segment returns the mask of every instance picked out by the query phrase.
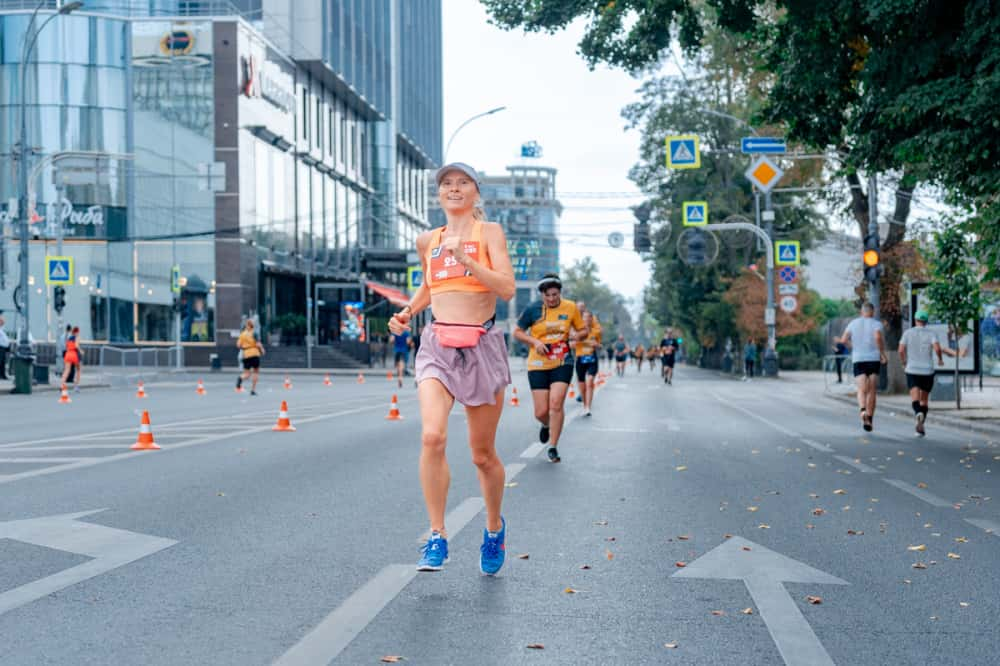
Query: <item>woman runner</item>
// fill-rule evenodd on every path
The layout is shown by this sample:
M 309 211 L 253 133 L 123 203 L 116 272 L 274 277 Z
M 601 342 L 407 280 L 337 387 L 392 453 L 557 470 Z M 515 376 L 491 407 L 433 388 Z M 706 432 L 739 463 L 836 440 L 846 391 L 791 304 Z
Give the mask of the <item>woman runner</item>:
M 585 326 L 589 331 L 588 335 L 577 343 L 575 350 L 576 358 L 576 372 L 579 385 L 579 392 L 584 408 L 583 416 L 591 416 L 591 411 L 595 386 L 595 381 L 599 365 L 598 361 L 601 348 L 601 341 L 602 331 L 600 323 L 591 311 L 583 310 L 583 321 Z
M 624 376 L 629 355 L 630 350 L 628 345 L 624 338 L 624 334 L 619 334 L 617 340 L 614 344 L 616 371 L 617 376 L 622 377 Z
M 640 343 L 635 349 L 635 357 L 637 364 L 637 370 L 639 374 L 641 374 L 643 363 L 645 359 L 645 350 L 644 346 Z
M 409 329 L 410 319 L 430 305 L 437 320 L 423 330 L 415 364 L 422 425 L 420 478 L 430 523 L 430 534 L 417 567 L 419 571 L 440 571 L 449 558 L 445 514 L 450 475 L 446 454 L 448 416 L 456 400 L 465 406 L 469 442 L 487 512 L 480 562 L 481 573 L 494 576 L 504 564 L 506 525 L 501 513 L 506 470 L 495 451 L 495 438 L 510 374 L 503 332 L 494 326 L 496 299 L 510 300 L 515 292 L 515 281 L 502 226 L 484 221 L 482 210 L 477 207 L 480 200 L 479 176 L 471 166 L 454 162 L 437 170 L 438 198 L 447 219 L 447 226 L 422 233 L 415 242 L 426 278 L 407 306 L 390 319 L 389 330 L 396 336 Z
M 242 352 L 242 360 L 243 370 L 236 382 L 236 390 L 241 392 L 243 381 L 252 376 L 251 395 L 256 396 L 256 387 L 259 379 L 260 359 L 263 353 L 263 347 L 254 334 L 254 321 L 248 318 L 237 342 L 237 346 Z
M 543 298 L 531 303 L 520 315 L 514 333 L 515 339 L 529 346 L 528 375 L 536 418 L 541 424 L 539 439 L 543 444 L 551 441 L 547 454 L 551 463 L 561 462 L 557 447 L 565 418 L 564 405 L 566 394 L 573 377 L 574 361 L 571 344 L 586 337 L 589 332 L 575 303 L 561 298 L 562 283 L 558 276 L 550 272 L 536 285 Z
M 647 351 L 646 356 L 649 368 L 652 373 L 655 369 L 656 361 L 659 356 L 659 351 L 658 347 L 651 345 Z
M 73 327 L 66 341 L 66 350 L 64 356 L 64 364 L 65 366 L 62 378 L 62 384 L 65 385 L 69 381 L 73 381 L 74 385 L 74 392 L 79 391 L 81 376 L 81 351 L 78 344 L 79 331 L 79 327 Z

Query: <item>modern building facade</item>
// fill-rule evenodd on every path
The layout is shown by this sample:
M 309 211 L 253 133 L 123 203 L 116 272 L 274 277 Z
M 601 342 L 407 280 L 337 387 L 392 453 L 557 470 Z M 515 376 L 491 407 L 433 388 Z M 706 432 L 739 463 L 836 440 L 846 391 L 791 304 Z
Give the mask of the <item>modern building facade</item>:
M 556 168 L 526 164 L 507 166 L 507 173 L 503 175 L 481 174 L 483 206 L 489 220 L 503 225 L 516 279 L 516 296 L 509 302 L 497 301 L 497 318 L 508 331 L 512 331 L 518 315 L 533 300 L 539 298 L 535 286 L 543 274 L 559 271 L 559 254 L 558 223 L 563 207 L 556 197 Z M 435 203 L 431 211 L 432 226 L 445 225 L 444 215 L 436 203 L 436 188 L 430 189 Z
M 67 286 L 63 320 L 80 326 L 84 340 L 129 345 L 174 344 L 178 338 L 176 310 L 180 309 L 180 338 L 195 361 L 217 351 L 234 357 L 233 335 L 247 316 L 257 316 L 265 326 L 285 315 L 311 315 L 318 344 L 360 337 L 356 314 L 385 297 L 398 301 L 406 278 L 407 254 L 420 230 L 428 228 L 426 173 L 441 160 L 441 85 L 440 0 L 245 1 L 238 3 L 174 1 L 92 0 L 70 15 L 56 17 L 41 34 L 26 69 L 28 140 L 33 149 L 35 215 L 30 252 L 31 333 L 36 340 L 55 340 L 57 319 L 45 273 L 46 254 L 73 257 L 73 282 Z M 4 222 L 6 276 L 0 295 L 0 309 L 11 310 L 17 271 L 16 222 L 6 202 L 17 196 L 13 150 L 18 138 L 20 52 L 34 3 L 0 0 L 0 221 Z M 322 16 L 312 35 L 279 20 L 313 9 Z M 398 85 L 403 70 L 421 62 L 423 77 L 416 87 Z M 419 21 L 422 35 L 389 30 L 390 21 Z M 317 37 L 318 51 L 303 51 L 300 41 Z M 60 4 L 54 0 L 38 17 L 48 19 Z

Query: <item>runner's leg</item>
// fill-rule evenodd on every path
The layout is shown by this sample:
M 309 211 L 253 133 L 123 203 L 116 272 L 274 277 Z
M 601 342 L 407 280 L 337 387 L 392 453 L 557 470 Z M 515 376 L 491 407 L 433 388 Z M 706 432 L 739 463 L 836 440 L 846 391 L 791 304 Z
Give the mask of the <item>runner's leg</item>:
M 259 368 L 254 368 L 249 372 L 252 376 L 252 383 L 251 390 L 255 393 L 259 377 Z
M 879 378 L 879 374 L 874 374 L 866 376 L 867 390 L 867 396 L 866 411 L 871 418 L 875 413 L 877 394 L 877 385 Z
M 549 403 L 549 389 L 532 390 L 532 396 L 535 418 L 540 422 L 542 426 L 550 426 Z
M 454 402 L 454 398 L 439 380 L 431 378 L 420 382 L 418 389 L 422 429 L 420 463 L 420 479 L 431 530 L 440 532 L 443 537 L 447 536 L 444 522 L 448 490 L 450 483 L 450 472 L 446 457 L 447 427 L 448 417 Z
M 549 447 L 558 447 L 559 440 L 565 417 L 564 406 L 565 399 L 568 388 L 568 384 L 563 382 L 555 382 L 550 385 L 548 405 L 550 436 Z
M 596 375 L 592 374 L 587 374 L 585 383 L 584 404 L 585 409 L 589 411 L 592 407 L 593 400 L 595 389 L 595 379 Z
M 486 528 L 492 532 L 497 532 L 502 528 L 501 511 L 505 479 L 505 469 L 495 450 L 495 440 L 498 423 L 502 413 L 505 390 L 500 390 L 496 396 L 494 405 L 484 405 L 466 408 L 469 441 L 473 462 L 476 466 L 479 481 L 487 515 Z

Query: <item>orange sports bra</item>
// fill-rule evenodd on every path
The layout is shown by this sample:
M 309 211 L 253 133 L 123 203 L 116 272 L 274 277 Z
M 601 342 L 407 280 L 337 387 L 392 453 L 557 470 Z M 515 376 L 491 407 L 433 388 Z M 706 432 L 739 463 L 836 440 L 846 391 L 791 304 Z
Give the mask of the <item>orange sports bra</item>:
M 480 293 L 492 291 L 469 273 L 465 267 L 449 254 L 442 253 L 440 247 L 442 234 L 447 227 L 440 227 L 433 231 L 426 258 L 428 268 L 426 278 L 431 294 L 456 291 Z M 482 242 L 482 222 L 476 221 L 473 226 L 471 239 L 463 242 L 463 252 L 487 268 L 493 268 L 486 247 Z

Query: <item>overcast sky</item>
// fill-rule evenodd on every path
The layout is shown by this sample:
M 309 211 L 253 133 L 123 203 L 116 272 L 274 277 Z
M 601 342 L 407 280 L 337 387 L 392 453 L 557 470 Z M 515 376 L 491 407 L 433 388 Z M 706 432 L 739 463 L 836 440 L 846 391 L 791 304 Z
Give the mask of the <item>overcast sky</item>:
M 504 174 L 508 165 L 521 163 L 520 144 L 534 139 L 543 147 L 543 157 L 533 162 L 558 169 L 557 190 L 565 209 L 561 219 L 561 263 L 564 267 L 589 254 L 599 265 L 602 279 L 618 292 L 637 301 L 649 278 L 649 266 L 632 251 L 631 230 L 634 220 L 627 206 L 639 202 L 638 198 L 580 198 L 575 195 L 585 192 L 617 193 L 638 191 L 626 175 L 638 156 L 638 132 L 625 132 L 620 110 L 635 99 L 639 82 L 623 72 L 602 67 L 592 73 L 575 50 L 584 30 L 582 22 L 556 35 L 505 32 L 487 23 L 487 13 L 477 0 L 443 0 L 444 114 L 444 141 L 466 118 L 498 106 L 509 107 L 505 111 L 474 121 L 457 135 L 446 158 L 450 161 L 464 161 L 489 174 Z M 627 235 L 623 249 L 609 248 L 607 235 L 614 230 Z

